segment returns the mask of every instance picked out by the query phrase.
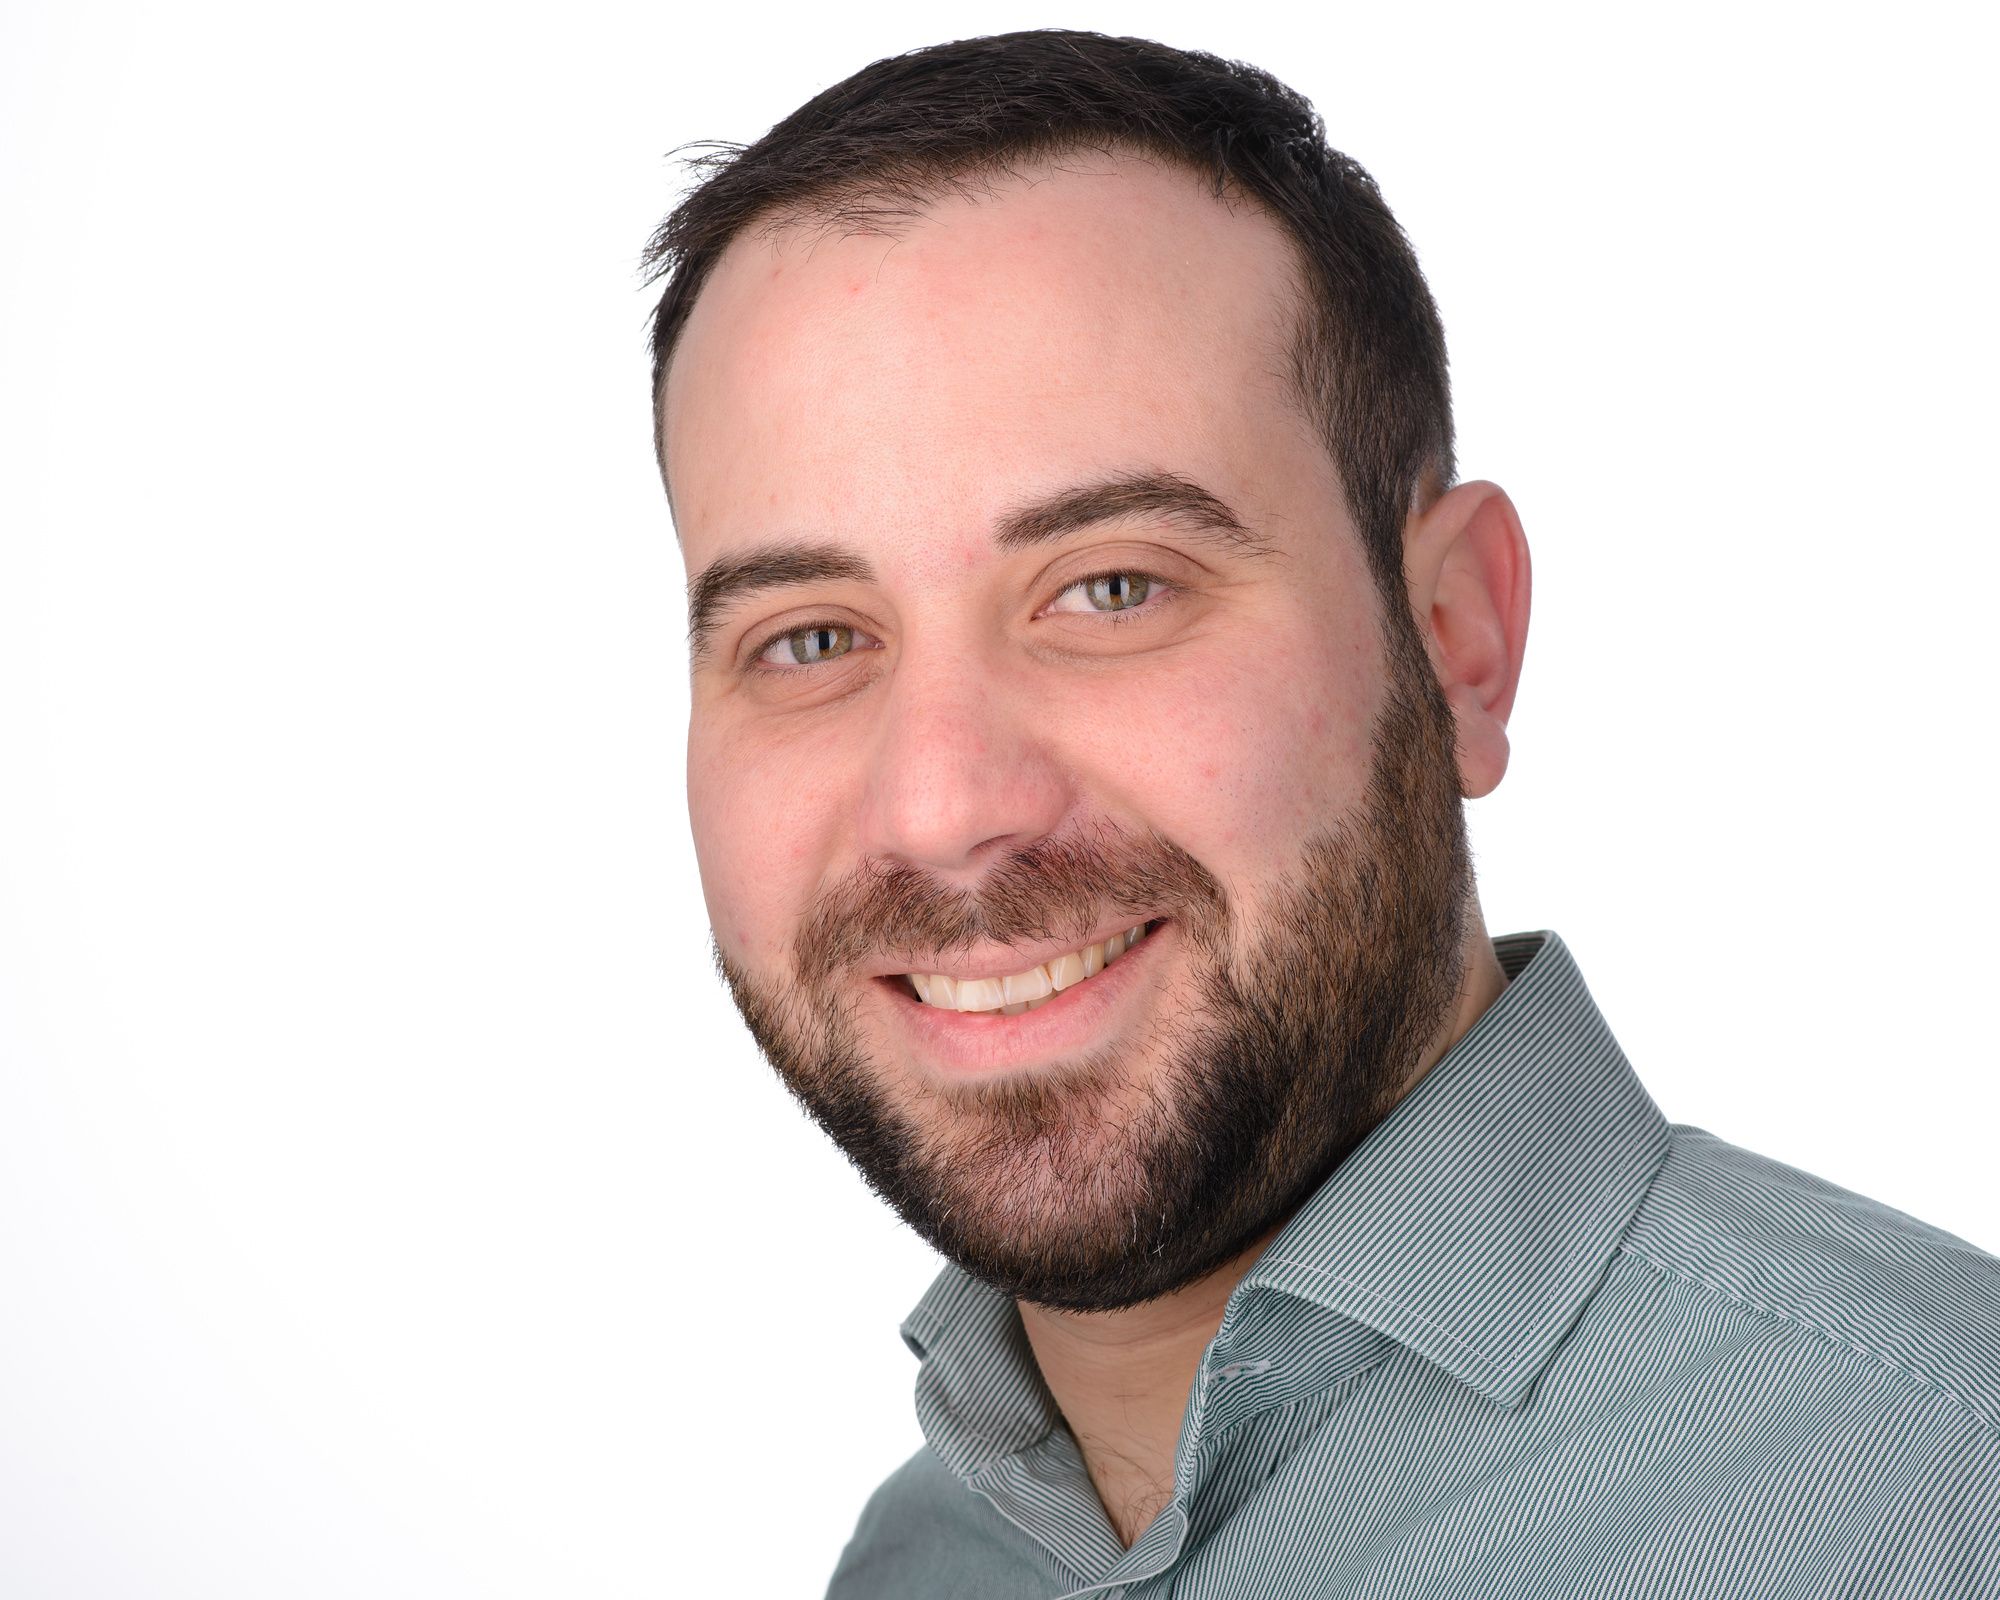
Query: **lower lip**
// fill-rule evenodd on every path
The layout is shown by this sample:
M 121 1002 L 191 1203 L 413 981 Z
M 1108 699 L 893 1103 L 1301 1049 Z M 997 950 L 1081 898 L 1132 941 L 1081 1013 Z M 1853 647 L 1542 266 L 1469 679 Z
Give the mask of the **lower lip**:
M 1162 922 L 1097 974 L 1067 988 L 1033 1010 L 1009 1016 L 996 1011 L 964 1013 L 931 1006 L 915 998 L 896 977 L 873 980 L 886 991 L 894 1016 L 915 1036 L 925 1061 L 954 1076 L 992 1075 L 1041 1064 L 1102 1042 L 1118 1021 L 1117 1014 L 1127 996 L 1150 981 L 1153 968 L 1164 956 L 1157 946 L 1175 931 L 1173 922 Z

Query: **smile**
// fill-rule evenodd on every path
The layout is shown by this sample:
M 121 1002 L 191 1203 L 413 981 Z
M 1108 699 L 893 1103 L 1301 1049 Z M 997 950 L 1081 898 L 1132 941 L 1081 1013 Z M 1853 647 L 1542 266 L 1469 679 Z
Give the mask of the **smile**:
M 1113 936 L 1014 974 L 994 978 L 956 979 L 944 974 L 905 974 L 906 980 L 924 1004 L 938 1009 L 968 1013 L 995 1011 L 1010 1016 L 1034 1010 L 1060 993 L 1097 975 L 1151 931 L 1154 923 L 1141 923 Z

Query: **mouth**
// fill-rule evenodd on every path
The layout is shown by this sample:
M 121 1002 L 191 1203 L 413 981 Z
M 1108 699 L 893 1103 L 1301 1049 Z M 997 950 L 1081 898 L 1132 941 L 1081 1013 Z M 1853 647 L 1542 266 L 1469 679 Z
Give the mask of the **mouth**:
M 1115 936 L 1117 948 L 1104 960 L 1108 939 L 1097 944 L 1093 971 L 1090 945 L 1057 957 L 1036 967 L 1002 978 L 956 979 L 934 974 L 890 974 L 870 979 L 887 1004 L 886 1022 L 909 1041 L 926 1070 L 960 1078 L 982 1078 L 1027 1070 L 1076 1056 L 1127 1034 L 1140 1018 L 1138 1010 L 1170 967 L 1176 927 L 1170 918 L 1138 923 Z M 1049 992 L 1028 999 L 1044 981 Z
M 1132 926 L 1100 942 L 1092 943 L 1007 976 L 957 980 L 945 974 L 906 973 L 886 980 L 923 1007 L 965 1015 L 1017 1016 L 1039 1009 L 1070 990 L 1084 986 L 1125 957 L 1131 949 L 1165 923 L 1165 919 L 1155 918 Z

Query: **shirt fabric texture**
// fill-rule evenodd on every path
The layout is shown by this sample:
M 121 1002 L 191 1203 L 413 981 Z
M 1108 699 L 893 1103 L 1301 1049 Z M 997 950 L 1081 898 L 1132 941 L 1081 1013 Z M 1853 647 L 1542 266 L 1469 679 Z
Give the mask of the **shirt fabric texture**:
M 1012 1299 L 948 1264 L 900 1329 L 919 1362 L 915 1405 L 926 1443 L 873 1494 L 837 1564 L 827 1600 L 1238 1600 L 1644 1596 L 1978 1600 L 2000 1596 L 2000 1260 L 1937 1228 L 1692 1126 L 1668 1124 L 1618 1048 L 1561 939 L 1546 931 L 1494 940 L 1509 987 L 1317 1190 L 1236 1287 L 1193 1382 L 1177 1446 L 1173 1496 L 1129 1550 L 1121 1547 L 1033 1358 Z

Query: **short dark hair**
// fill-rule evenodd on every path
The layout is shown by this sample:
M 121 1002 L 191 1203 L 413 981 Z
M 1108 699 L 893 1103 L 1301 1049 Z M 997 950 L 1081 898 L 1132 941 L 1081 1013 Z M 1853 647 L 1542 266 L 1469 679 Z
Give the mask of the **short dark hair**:
M 654 433 L 663 478 L 662 401 L 669 362 L 693 302 L 726 246 L 754 221 L 777 226 L 804 220 L 871 231 L 893 227 L 943 191 L 965 192 L 1018 165 L 1084 150 L 1128 150 L 1161 159 L 1210 181 L 1217 198 L 1244 192 L 1267 209 L 1298 247 L 1306 296 L 1287 351 L 1290 380 L 1337 467 L 1375 579 L 1404 612 L 1401 529 L 1415 497 L 1450 486 L 1454 472 L 1447 360 L 1441 321 L 1410 244 L 1365 169 L 1327 144 L 1322 121 L 1306 98 L 1258 68 L 1145 40 L 1066 30 L 1032 30 L 944 43 L 876 61 L 808 101 L 749 146 L 712 143 L 693 162 L 704 176 L 652 234 L 642 259 L 646 283 L 668 277 L 651 326 Z

